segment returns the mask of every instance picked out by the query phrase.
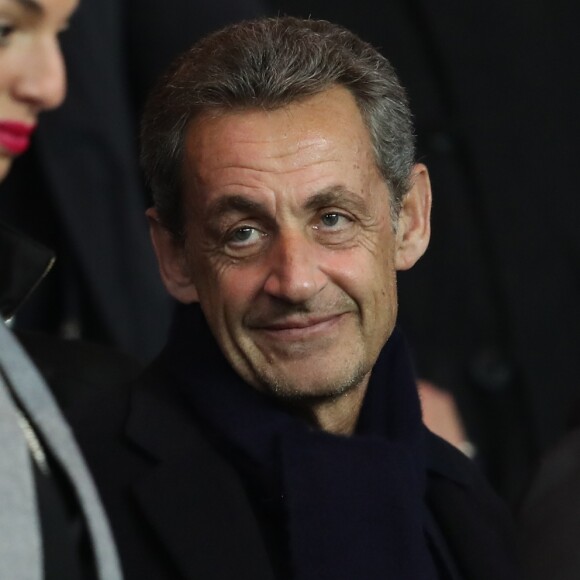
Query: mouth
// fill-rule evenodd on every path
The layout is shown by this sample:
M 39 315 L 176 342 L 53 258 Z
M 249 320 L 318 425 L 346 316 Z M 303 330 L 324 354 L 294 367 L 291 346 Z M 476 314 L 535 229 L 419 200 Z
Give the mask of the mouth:
M 26 124 L 21 122 L 11 121 L 0 121 L 0 148 L 11 155 L 19 155 L 25 152 L 30 147 L 30 138 L 36 126 L 32 124 Z
M 269 338 L 277 341 L 298 342 L 329 336 L 341 322 L 347 313 L 338 313 L 329 315 L 301 317 L 290 317 L 258 326 L 255 329 L 264 334 Z

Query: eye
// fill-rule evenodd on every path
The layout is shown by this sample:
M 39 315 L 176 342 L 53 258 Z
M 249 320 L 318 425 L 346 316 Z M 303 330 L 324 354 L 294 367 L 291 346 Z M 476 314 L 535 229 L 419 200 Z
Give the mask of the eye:
M 319 214 L 313 226 L 312 226 L 320 243 L 327 245 L 339 245 L 347 243 L 353 239 L 357 231 L 355 219 L 349 215 L 336 211 L 326 211 Z
M 340 224 L 341 218 L 345 220 L 344 216 L 337 213 L 328 213 L 321 216 L 321 221 L 325 227 L 334 227 Z
M 261 247 L 261 243 L 268 235 L 256 227 L 250 226 L 240 226 L 230 231 L 225 238 L 225 249 L 227 253 L 234 255 L 247 255 L 250 253 L 259 251 Z
M 235 258 L 247 258 L 259 253 L 263 247 L 264 242 L 268 235 L 256 227 L 248 226 L 240 226 L 230 231 L 226 237 L 224 247 L 224 252 L 228 255 Z
M 316 224 L 313 229 L 320 230 L 332 230 L 343 229 L 349 227 L 352 223 L 352 219 L 341 213 L 337 212 L 326 212 L 319 217 L 320 224 Z
M 229 240 L 231 244 L 240 245 L 246 245 L 258 240 L 260 236 L 260 232 L 256 229 L 251 227 L 243 227 L 234 231 L 231 235 Z

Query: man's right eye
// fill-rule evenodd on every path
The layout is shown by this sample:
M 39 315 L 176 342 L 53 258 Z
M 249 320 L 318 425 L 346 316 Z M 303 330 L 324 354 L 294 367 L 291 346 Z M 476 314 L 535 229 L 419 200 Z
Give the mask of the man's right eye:
M 232 241 L 242 243 L 246 242 L 252 239 L 252 237 L 256 232 L 255 228 L 245 227 L 237 230 L 233 233 L 232 237 Z
M 241 226 L 230 231 L 225 240 L 224 252 L 232 258 L 247 258 L 259 254 L 267 237 L 266 233 L 254 227 L 248 226 Z
M 233 231 L 229 237 L 228 242 L 229 245 L 235 247 L 242 247 L 254 244 L 260 240 L 265 235 L 254 227 L 244 226 Z

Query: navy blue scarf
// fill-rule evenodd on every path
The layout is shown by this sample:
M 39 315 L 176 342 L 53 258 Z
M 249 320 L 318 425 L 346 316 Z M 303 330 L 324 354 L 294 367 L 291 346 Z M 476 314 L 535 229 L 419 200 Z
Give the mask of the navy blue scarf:
M 186 393 L 206 433 L 235 466 L 246 484 L 253 507 L 263 515 L 269 504 L 272 508 L 265 519 L 276 525 L 263 527 L 266 543 L 277 562 L 280 577 L 300 580 L 433 580 L 437 575 L 424 530 L 425 514 L 424 495 L 426 482 L 424 438 L 418 394 L 403 338 L 396 330 L 382 351 L 373 370 L 355 433 L 352 437 L 335 436 L 312 428 L 303 419 L 292 414 L 272 397 L 259 393 L 245 383 L 231 368 L 217 346 L 198 306 L 179 308 L 165 355 L 169 370 Z

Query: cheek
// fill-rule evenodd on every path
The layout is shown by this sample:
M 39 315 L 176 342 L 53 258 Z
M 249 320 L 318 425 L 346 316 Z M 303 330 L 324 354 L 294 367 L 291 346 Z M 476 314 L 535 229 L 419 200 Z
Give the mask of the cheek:
M 255 302 L 263 285 L 263 272 L 256 268 L 230 265 L 223 268 L 211 268 L 205 271 L 204 298 L 222 310 L 228 315 L 241 316 Z
M 392 258 L 386 252 L 365 264 L 364 275 L 362 271 L 358 287 L 362 302 L 362 314 L 365 333 L 375 347 L 380 349 L 392 331 L 396 319 L 397 307 L 396 273 L 392 265 Z
M 394 269 L 392 265 L 392 257 L 385 251 L 376 251 L 376 247 L 371 251 L 365 247 L 360 247 L 350 250 L 331 253 L 326 259 L 324 268 L 328 276 L 354 298 L 359 298 L 365 301 L 379 295 L 387 295 L 394 277 Z

